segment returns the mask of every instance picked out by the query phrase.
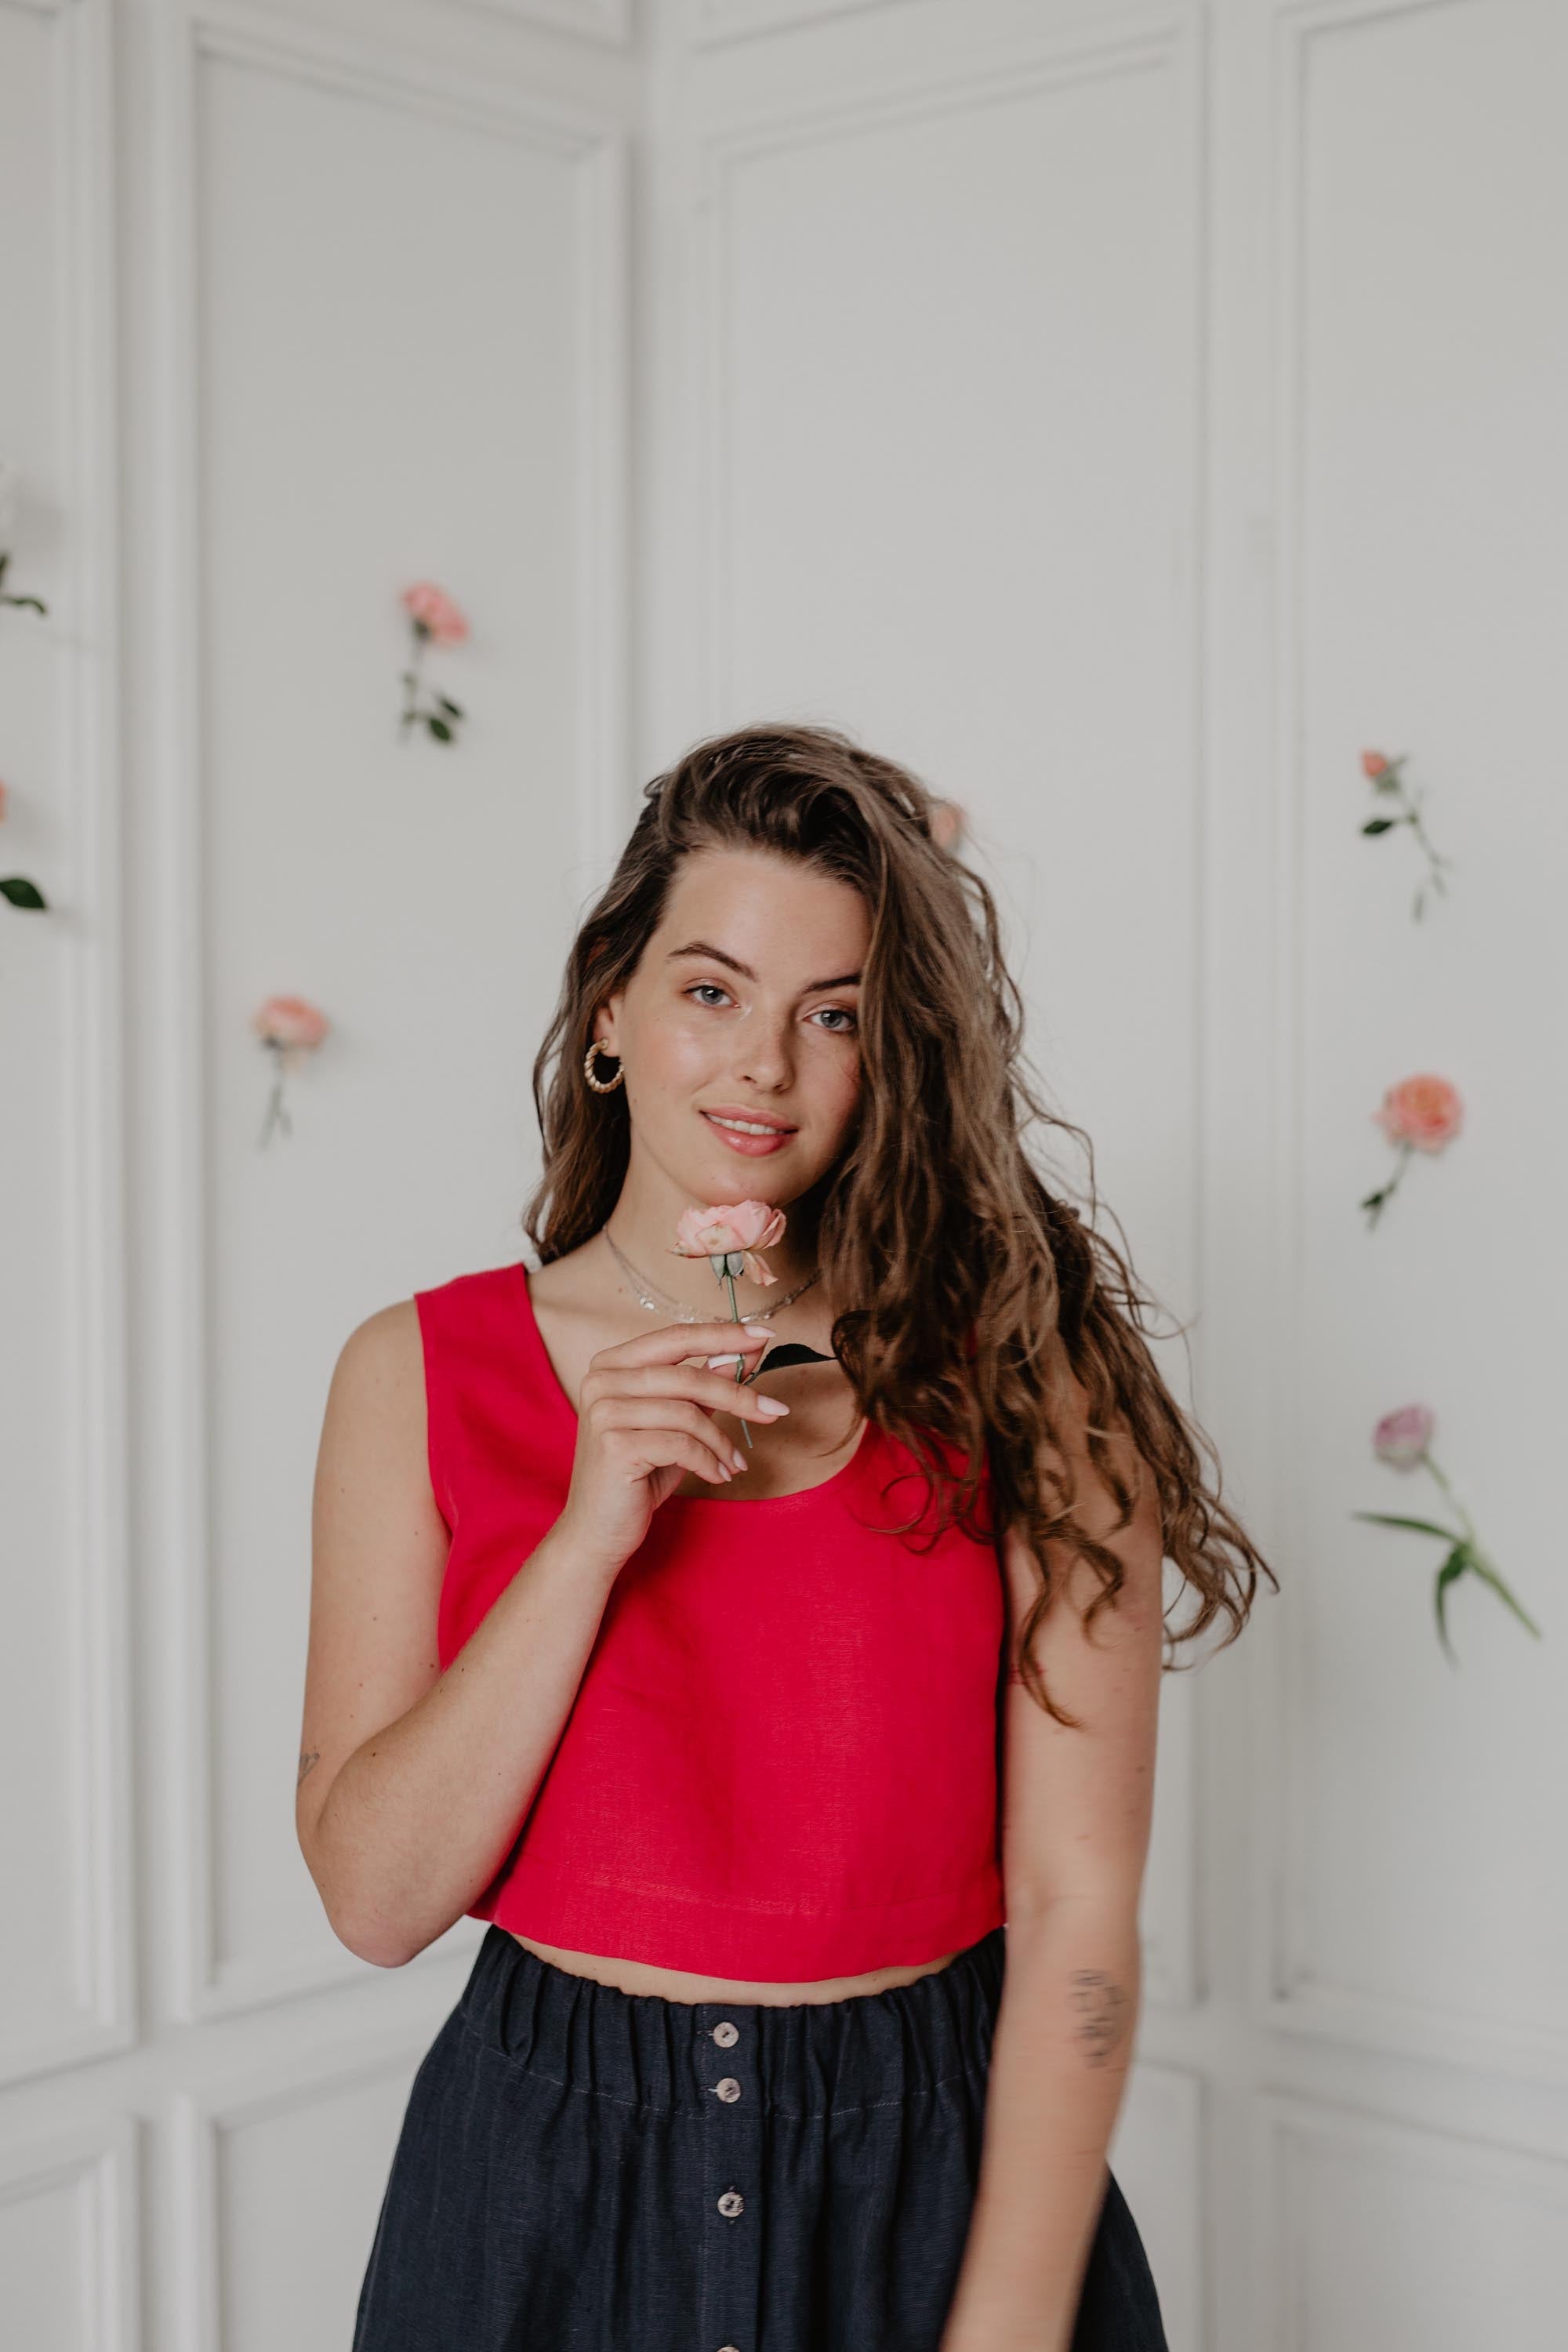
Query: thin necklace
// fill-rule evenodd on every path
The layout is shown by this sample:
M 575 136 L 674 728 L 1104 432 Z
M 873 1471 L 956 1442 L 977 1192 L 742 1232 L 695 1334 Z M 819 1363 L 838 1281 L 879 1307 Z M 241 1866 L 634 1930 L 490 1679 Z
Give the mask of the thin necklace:
M 663 1310 L 677 1320 L 694 1323 L 724 1318 L 704 1314 L 659 1291 L 633 1267 L 615 1243 L 606 1224 L 600 1229 L 641 1306 L 652 1312 Z M 749 1312 L 744 1319 L 751 1321 L 770 1319 L 820 1278 L 820 1266 L 807 1279 L 767 1308 Z

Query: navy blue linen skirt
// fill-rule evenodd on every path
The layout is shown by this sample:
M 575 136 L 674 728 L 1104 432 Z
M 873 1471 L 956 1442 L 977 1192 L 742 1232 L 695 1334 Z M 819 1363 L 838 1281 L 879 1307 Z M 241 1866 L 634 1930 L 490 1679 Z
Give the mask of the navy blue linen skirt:
M 954 2292 L 979 2176 L 988 2063 L 1005 1965 L 1001 1926 L 940 1969 L 888 1990 L 816 2004 L 683 2003 L 625 1991 L 558 1969 L 491 1924 L 463 1991 L 416 2074 L 360 2294 L 353 2352 L 937 2352 Z M 1167 2352 L 1155 2287 L 1133 2219 L 1110 2172 L 1081 2292 L 1073 2352 Z

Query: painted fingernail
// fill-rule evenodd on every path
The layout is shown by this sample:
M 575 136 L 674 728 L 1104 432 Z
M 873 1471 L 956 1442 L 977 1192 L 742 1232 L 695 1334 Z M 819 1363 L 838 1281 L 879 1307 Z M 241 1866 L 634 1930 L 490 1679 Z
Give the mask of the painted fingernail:
M 738 1364 L 744 1360 L 739 1353 L 732 1353 L 711 1356 L 707 1360 L 708 1368 L 720 1369 L 727 1366 Z
M 758 1401 L 761 1411 L 775 1418 L 791 1411 L 789 1405 L 782 1400 L 771 1396 L 763 1395 Z
M 733 1467 L 737 1472 L 742 1471 L 746 1467 L 744 1456 L 737 1453 L 733 1458 Z

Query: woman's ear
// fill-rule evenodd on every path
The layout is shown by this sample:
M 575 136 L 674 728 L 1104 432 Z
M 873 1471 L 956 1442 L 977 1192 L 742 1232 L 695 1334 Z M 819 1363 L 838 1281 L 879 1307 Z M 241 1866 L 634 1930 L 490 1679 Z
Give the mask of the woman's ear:
M 594 1008 L 590 1021 L 590 1034 L 607 1053 L 614 1054 L 619 1051 L 614 1040 L 623 992 L 619 990 Z

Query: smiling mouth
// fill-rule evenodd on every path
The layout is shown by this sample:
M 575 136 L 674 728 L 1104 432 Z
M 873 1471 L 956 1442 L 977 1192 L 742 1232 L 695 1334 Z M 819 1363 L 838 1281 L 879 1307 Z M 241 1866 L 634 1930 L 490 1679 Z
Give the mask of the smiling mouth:
M 781 1137 L 795 1131 L 792 1127 L 768 1121 L 752 1120 L 704 1111 L 701 1115 L 712 1123 L 735 1132 L 759 1137 Z

